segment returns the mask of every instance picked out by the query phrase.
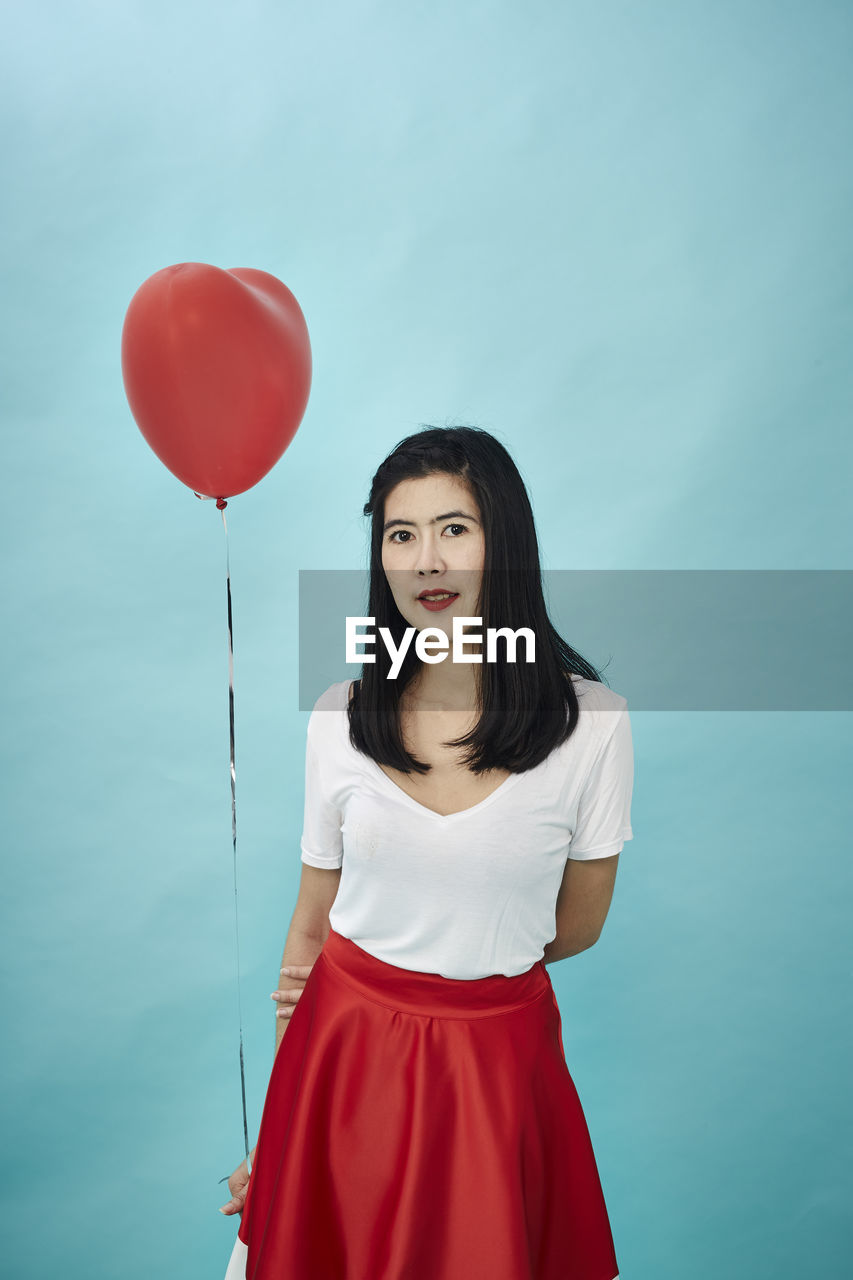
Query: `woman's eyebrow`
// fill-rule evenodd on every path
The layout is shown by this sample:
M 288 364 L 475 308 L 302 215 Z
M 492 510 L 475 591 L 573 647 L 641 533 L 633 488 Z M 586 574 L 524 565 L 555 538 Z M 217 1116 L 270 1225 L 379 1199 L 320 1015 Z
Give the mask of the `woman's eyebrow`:
M 429 523 L 434 524 L 453 517 L 459 517 L 470 520 L 476 523 L 476 519 L 472 516 L 463 512 L 457 510 L 448 512 L 434 517 Z M 394 526 L 401 525 L 415 527 L 415 522 L 401 519 L 393 519 L 386 522 L 383 527 L 383 532 Z

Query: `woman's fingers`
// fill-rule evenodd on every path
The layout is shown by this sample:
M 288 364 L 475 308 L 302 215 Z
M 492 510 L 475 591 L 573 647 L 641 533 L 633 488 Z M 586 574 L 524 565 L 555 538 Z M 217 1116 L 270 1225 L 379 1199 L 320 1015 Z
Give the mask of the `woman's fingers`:
M 249 1178 L 245 1159 L 228 1180 L 228 1188 L 232 1196 L 231 1200 L 219 1209 L 224 1215 L 230 1215 L 238 1212 L 241 1213 L 244 1205 Z
M 296 1002 L 301 994 L 301 991 L 273 992 L 271 998 L 279 1002 L 279 1006 L 276 1011 L 277 1017 L 290 1017 L 294 1011 Z
M 277 1011 L 277 1013 L 289 1016 L 293 1011 L 293 1009 L 301 994 L 301 989 L 292 989 L 272 992 L 270 998 L 279 1003 L 281 1007 Z
M 288 1017 L 293 1013 L 293 1007 L 300 997 L 303 987 L 281 989 L 270 994 L 270 998 L 282 1006 L 277 1011 L 277 1016 Z M 314 965 L 306 966 L 285 966 L 279 972 L 287 978 L 305 981 L 309 975 Z

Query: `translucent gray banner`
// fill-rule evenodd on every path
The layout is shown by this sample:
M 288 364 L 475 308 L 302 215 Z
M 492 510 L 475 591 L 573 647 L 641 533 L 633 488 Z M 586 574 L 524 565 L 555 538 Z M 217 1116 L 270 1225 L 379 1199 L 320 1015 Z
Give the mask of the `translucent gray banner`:
M 550 570 L 541 575 L 549 619 L 562 638 L 603 675 L 606 684 L 627 698 L 631 711 L 853 711 L 853 570 Z M 346 662 L 346 618 L 368 616 L 368 572 L 360 570 L 300 570 L 299 575 L 299 708 L 307 711 L 332 682 L 360 676 L 362 661 Z M 358 644 L 361 654 L 376 654 L 379 636 L 372 645 Z M 418 625 L 427 626 L 444 615 L 436 614 Z M 359 626 L 361 635 L 377 627 Z

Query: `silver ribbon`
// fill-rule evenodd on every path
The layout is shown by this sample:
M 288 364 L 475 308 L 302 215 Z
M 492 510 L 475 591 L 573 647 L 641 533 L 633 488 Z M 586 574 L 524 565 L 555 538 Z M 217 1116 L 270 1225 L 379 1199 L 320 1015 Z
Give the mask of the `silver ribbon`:
M 233 637 L 231 587 L 230 580 L 230 557 L 225 514 L 226 498 L 216 498 L 217 508 L 221 510 L 226 547 L 227 628 L 228 634 L 229 698 L 230 756 L 233 868 L 234 886 L 235 932 L 239 1037 L 239 1053 L 244 1139 L 247 1167 L 249 1167 L 249 1153 L 246 1096 L 240 980 L 239 926 L 237 887 L 236 831 L 236 794 Z M 193 491 L 199 500 L 213 500 L 212 495 L 204 495 Z M 219 1183 L 229 1180 L 230 1174 L 220 1179 Z

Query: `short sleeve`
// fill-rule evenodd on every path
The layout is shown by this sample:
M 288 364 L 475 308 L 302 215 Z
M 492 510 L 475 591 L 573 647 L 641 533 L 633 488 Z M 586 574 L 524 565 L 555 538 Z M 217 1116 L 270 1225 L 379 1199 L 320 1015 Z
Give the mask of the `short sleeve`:
M 301 861 L 310 865 L 322 868 L 333 869 L 340 867 L 343 861 L 342 820 L 341 812 L 330 799 L 327 785 L 324 785 L 324 763 L 317 751 L 309 725 L 306 744 L 305 796 L 303 830 L 301 841 Z
M 568 858 L 583 860 L 611 856 L 621 851 L 624 841 L 633 838 L 630 816 L 634 774 L 634 762 L 631 726 L 626 704 L 615 716 L 613 729 L 606 737 L 594 761 L 579 800 L 576 824 L 568 850 Z

